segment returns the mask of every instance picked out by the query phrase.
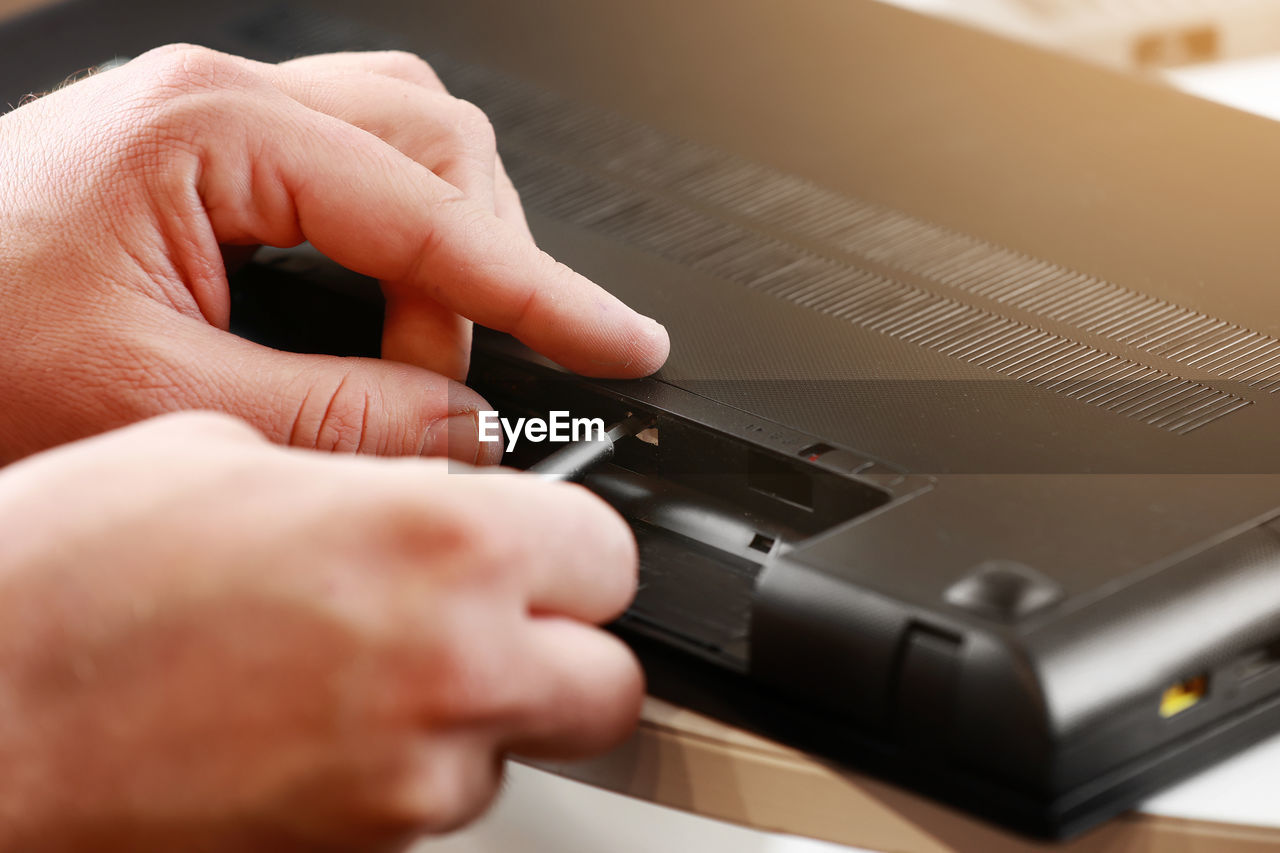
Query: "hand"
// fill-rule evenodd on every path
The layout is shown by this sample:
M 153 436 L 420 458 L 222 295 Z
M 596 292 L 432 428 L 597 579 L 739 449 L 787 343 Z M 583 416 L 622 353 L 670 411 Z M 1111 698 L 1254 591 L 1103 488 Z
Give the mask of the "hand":
M 451 475 L 445 462 L 325 456 L 271 446 L 243 423 L 211 413 L 170 416 L 31 458 L 0 474 L 0 720 L 0 850 L 203 851 L 376 850 L 400 844 L 416 831 L 445 831 L 478 814 L 496 791 L 504 752 L 567 758 L 607 748 L 625 734 L 637 717 L 643 684 L 635 661 L 620 641 L 589 625 L 616 617 L 634 593 L 636 552 L 626 524 L 606 505 L 579 487 L 502 472 Z
M 423 61 L 401 53 L 339 54 L 270 66 L 186 45 L 160 49 L 28 104 L 0 119 L 0 356 L 0 462 L 166 411 L 203 408 L 238 414 L 274 440 L 301 446 L 391 454 L 449 454 L 467 461 L 492 461 L 497 446 L 477 442 L 475 413 L 485 402 L 459 384 L 467 372 L 471 320 L 508 332 L 572 370 L 598 376 L 637 376 L 657 370 L 667 354 L 666 331 L 536 249 L 496 153 L 492 129 L 477 108 L 449 96 Z M 229 304 L 223 249 L 262 244 L 287 247 L 305 240 L 342 265 L 382 281 L 388 304 L 382 354 L 395 362 L 284 354 L 228 335 Z

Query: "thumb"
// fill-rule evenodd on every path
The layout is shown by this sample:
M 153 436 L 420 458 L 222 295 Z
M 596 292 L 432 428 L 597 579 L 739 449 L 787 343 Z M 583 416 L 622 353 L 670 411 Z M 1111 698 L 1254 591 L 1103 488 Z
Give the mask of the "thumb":
M 496 464 L 501 457 L 501 445 L 478 441 L 478 411 L 490 408 L 481 396 L 464 385 L 421 368 L 375 359 L 295 354 L 270 349 L 208 326 L 192 329 L 200 340 L 186 342 L 183 353 L 199 353 L 198 362 L 187 367 L 196 374 L 186 386 L 193 389 L 200 405 L 233 414 L 251 423 L 275 442 L 328 451 L 394 455 L 446 456 L 472 464 Z

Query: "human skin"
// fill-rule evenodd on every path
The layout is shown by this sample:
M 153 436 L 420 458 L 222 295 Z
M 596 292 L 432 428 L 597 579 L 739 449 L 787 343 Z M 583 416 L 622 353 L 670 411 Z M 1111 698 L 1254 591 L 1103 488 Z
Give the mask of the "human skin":
M 636 547 L 624 522 L 585 489 L 491 468 L 464 475 L 458 462 L 322 454 L 274 446 L 242 422 L 220 415 L 185 412 L 30 457 L 0 474 L 0 838 L 2 851 L 373 851 L 397 849 L 418 833 L 447 831 L 478 815 L 498 789 L 501 760 L 507 753 L 572 758 L 607 748 L 628 733 L 644 690 L 636 661 L 617 639 L 593 626 L 619 614 L 635 591 Z
M 496 462 L 496 445 L 477 442 L 475 413 L 486 403 L 460 383 L 467 371 L 471 321 L 508 332 L 573 371 L 596 376 L 634 377 L 656 371 L 668 353 L 666 330 L 535 248 L 497 156 L 492 128 L 478 109 L 447 94 L 425 62 L 404 53 L 339 54 L 270 66 L 190 46 L 169 46 L 36 100 L 0 118 L 0 354 L 0 462 L 166 412 L 204 408 L 238 415 L 278 442 L 329 450 L 453 456 L 469 462 Z M 381 361 L 278 353 L 231 335 L 224 252 L 257 245 L 292 246 L 306 240 L 341 265 L 381 281 L 388 303 Z
M 0 515 L 0 851 L 123 850 L 394 850 L 417 833 L 446 831 L 476 816 L 495 793 L 503 755 L 574 757 L 609 747 L 634 724 L 643 687 L 635 659 L 598 625 L 619 614 L 635 591 L 636 547 L 623 520 L 584 489 L 501 471 L 409 457 L 447 454 L 466 462 L 491 463 L 497 446 L 476 442 L 474 413 L 486 403 L 464 385 L 472 320 L 509 332 L 570 369 L 599 376 L 642 376 L 664 361 L 666 331 L 535 249 L 480 112 L 446 94 L 426 65 L 407 54 L 346 54 L 265 65 L 190 47 L 168 47 L 29 103 L 0 119 L 0 463 Z M 230 335 L 225 258 L 261 244 L 288 247 L 305 239 L 338 262 L 381 281 L 389 304 L 381 361 L 277 353 Z M 198 408 L 227 414 L 153 415 Z

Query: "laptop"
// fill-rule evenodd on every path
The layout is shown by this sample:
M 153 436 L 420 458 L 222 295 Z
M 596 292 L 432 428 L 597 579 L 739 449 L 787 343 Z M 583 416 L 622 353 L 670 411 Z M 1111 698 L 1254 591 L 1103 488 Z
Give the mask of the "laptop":
M 9 103 L 87 66 L 179 39 L 268 60 L 330 50 L 399 47 L 426 55 L 454 91 L 487 109 L 541 245 L 671 330 L 673 357 L 656 377 L 627 383 L 572 378 L 502 335 L 480 335 L 471 380 L 505 413 L 645 418 L 652 426 L 584 480 L 632 521 L 641 551 L 641 592 L 617 627 L 644 658 L 654 692 L 965 808 L 1028 834 L 1059 838 L 1081 832 L 1165 786 L 1280 729 L 1280 239 L 1280 126 L 1101 68 L 868 0 L 541 0 L 166 3 L 68 3 L 23 17 L 0 31 L 0 80 Z M 303 280 L 333 274 L 293 255 L 260 263 L 237 288 L 236 328 L 280 347 L 329 352 L 376 353 L 378 305 Z M 510 464 L 537 462 L 529 445 Z

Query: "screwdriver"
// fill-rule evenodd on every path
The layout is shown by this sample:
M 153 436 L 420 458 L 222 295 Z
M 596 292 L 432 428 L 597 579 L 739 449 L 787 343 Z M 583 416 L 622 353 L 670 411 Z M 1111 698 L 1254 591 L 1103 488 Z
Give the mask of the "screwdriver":
M 529 468 L 528 472 L 549 480 L 579 482 L 591 469 L 613 458 L 616 441 L 626 437 L 633 436 L 651 426 L 655 420 L 650 416 L 632 415 L 607 428 L 603 437 L 570 443 L 550 454 Z

